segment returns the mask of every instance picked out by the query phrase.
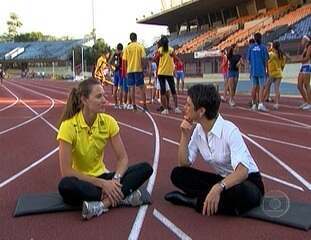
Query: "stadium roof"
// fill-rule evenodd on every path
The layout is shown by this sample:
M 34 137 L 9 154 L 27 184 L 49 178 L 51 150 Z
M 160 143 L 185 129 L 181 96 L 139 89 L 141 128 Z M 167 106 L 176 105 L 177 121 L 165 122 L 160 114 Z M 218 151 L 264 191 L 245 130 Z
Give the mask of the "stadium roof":
M 6 61 L 5 56 L 7 54 L 13 50 L 19 48 L 23 48 L 23 51 L 18 55 L 12 59 L 7 61 L 62 61 L 67 60 L 70 53 L 71 53 L 72 49 L 78 46 L 80 46 L 86 41 L 83 39 L 78 40 L 58 41 L 49 41 L 27 42 L 14 42 L 0 43 L 0 61 Z
M 204 16 L 208 13 L 211 13 L 218 10 L 225 8 L 232 7 L 244 2 L 247 2 L 247 0 L 192 0 L 194 1 L 189 1 L 177 6 L 172 8 L 137 21 L 139 23 L 147 24 L 164 25 L 173 25 L 184 22 L 188 20 L 192 20 L 197 18 L 199 16 Z

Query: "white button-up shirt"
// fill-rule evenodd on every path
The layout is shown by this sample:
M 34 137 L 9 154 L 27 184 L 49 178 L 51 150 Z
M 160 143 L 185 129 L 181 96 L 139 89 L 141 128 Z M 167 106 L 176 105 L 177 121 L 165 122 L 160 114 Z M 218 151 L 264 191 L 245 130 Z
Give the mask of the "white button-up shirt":
M 238 164 L 243 164 L 248 169 L 248 173 L 259 172 L 258 168 L 247 147 L 238 128 L 231 122 L 223 119 L 221 115 L 219 115 L 216 120 L 213 127 L 206 135 L 201 125 L 197 123 L 188 146 L 188 160 L 192 165 L 196 159 L 198 152 L 202 155 L 204 161 L 211 165 L 217 174 L 225 177 L 234 171 Z

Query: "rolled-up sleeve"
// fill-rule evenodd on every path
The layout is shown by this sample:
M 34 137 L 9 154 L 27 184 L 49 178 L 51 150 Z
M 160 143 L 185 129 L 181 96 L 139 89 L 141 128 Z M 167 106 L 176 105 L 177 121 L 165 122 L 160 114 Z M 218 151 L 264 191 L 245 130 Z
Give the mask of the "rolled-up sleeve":
M 238 128 L 236 128 L 230 133 L 229 138 L 229 146 L 230 150 L 231 164 L 234 170 L 236 169 L 236 168 L 240 163 L 248 169 L 250 169 L 250 162 L 251 156 L 247 147 Z

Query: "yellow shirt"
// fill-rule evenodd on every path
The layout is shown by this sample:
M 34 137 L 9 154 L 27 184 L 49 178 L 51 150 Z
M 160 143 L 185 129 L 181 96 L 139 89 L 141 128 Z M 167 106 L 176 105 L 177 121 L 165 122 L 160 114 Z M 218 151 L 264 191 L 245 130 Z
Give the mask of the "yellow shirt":
M 169 47 L 168 52 L 164 52 L 162 47 L 161 46 L 158 50 L 158 52 L 160 55 L 158 70 L 158 75 L 174 76 L 174 64 L 172 54 L 174 50 L 172 49 L 174 48 Z
M 95 78 L 100 80 L 104 80 L 105 78 L 103 74 L 103 71 L 104 69 L 107 65 L 107 61 L 106 57 L 102 56 L 98 58 L 95 70 Z
M 278 56 L 274 51 L 273 51 L 269 53 L 268 67 L 269 77 L 276 78 L 282 78 L 282 72 L 286 62 L 285 55 L 281 60 Z
M 146 54 L 145 53 L 144 47 L 140 44 L 136 42 L 133 42 L 129 44 L 125 50 L 123 56 L 123 60 L 127 61 L 127 73 L 137 72 L 141 72 L 143 71 L 142 64 L 142 58 L 144 58 Z
M 104 149 L 109 139 L 119 133 L 119 127 L 115 119 L 109 115 L 102 113 L 97 115 L 97 117 L 91 129 L 86 123 L 83 116 L 82 110 L 70 119 L 63 121 L 61 125 L 57 136 L 57 140 L 62 140 L 72 145 L 72 168 L 84 174 L 97 177 L 107 171 L 104 162 Z

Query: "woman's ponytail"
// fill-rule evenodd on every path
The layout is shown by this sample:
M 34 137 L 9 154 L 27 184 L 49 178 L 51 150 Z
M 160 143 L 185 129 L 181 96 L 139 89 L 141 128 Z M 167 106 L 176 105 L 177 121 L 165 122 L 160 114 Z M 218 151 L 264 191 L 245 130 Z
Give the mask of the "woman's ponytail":
M 60 120 L 60 123 L 66 120 L 71 118 L 77 113 L 81 110 L 81 105 L 80 94 L 77 88 L 75 86 L 71 91 L 68 97 L 66 105 L 62 114 L 62 116 Z

